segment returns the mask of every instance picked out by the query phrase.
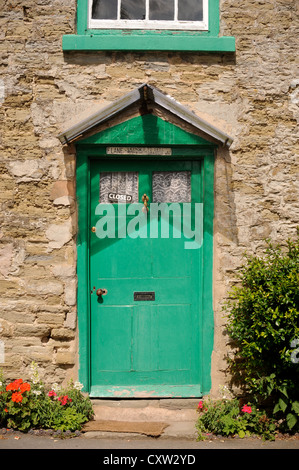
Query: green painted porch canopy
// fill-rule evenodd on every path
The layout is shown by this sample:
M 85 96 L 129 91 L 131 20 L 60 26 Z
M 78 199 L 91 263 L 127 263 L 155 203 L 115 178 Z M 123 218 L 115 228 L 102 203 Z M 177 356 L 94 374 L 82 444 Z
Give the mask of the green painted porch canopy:
M 87 132 L 89 133 L 99 125 L 115 117 L 130 107 L 138 104 L 143 110 L 146 113 L 150 112 L 148 106 L 151 104 L 156 104 L 161 108 L 196 128 L 219 143 L 228 147 L 232 144 L 233 138 L 210 122 L 203 119 L 168 95 L 163 93 L 151 85 L 147 84 L 142 85 L 106 106 L 102 107 L 98 110 L 89 114 L 75 122 L 61 132 L 58 137 L 62 144 L 67 144 L 82 138 Z

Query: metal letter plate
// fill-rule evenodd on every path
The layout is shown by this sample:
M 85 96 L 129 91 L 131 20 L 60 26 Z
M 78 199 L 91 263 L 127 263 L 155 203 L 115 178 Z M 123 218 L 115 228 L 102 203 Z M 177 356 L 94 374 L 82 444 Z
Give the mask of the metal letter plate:
M 154 301 L 155 299 L 155 292 L 134 292 L 134 301 Z

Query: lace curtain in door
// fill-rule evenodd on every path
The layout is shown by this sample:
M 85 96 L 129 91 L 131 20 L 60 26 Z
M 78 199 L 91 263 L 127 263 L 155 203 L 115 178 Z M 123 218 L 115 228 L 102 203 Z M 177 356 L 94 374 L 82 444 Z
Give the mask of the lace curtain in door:
M 187 202 L 191 202 L 191 171 L 165 171 L 163 172 L 153 172 L 152 179 L 152 193 L 153 191 L 152 201 L 157 203 L 164 202 L 171 203 L 178 202 L 182 203 Z

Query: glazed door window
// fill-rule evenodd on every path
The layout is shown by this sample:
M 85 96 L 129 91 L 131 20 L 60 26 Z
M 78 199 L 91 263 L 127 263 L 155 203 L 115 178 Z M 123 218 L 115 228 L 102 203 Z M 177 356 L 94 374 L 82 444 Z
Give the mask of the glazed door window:
M 157 172 L 153 172 L 152 177 L 152 185 L 153 201 L 151 202 L 158 203 L 184 203 L 191 202 L 191 171 L 159 171 Z
M 138 203 L 138 172 L 120 172 L 102 172 L 100 175 L 100 203 Z

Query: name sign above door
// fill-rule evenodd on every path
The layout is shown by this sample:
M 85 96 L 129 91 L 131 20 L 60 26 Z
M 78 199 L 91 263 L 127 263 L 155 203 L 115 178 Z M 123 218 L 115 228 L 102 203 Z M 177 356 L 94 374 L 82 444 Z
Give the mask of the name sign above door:
M 171 156 L 172 154 L 172 149 L 170 148 L 156 147 L 107 147 L 106 150 L 107 155 L 152 155 L 157 156 L 155 155 L 167 156 Z

